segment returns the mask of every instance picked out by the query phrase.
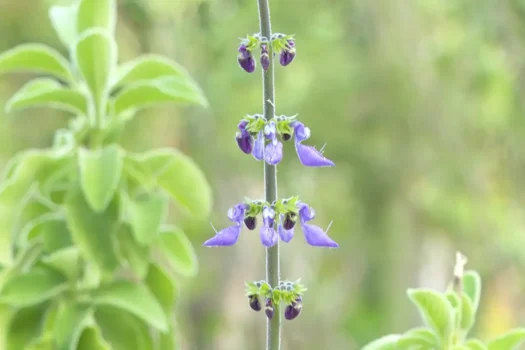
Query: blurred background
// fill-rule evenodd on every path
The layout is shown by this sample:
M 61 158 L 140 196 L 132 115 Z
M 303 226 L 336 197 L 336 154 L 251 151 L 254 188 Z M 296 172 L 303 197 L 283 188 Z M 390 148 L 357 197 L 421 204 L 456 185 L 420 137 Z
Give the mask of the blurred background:
M 338 165 L 330 169 L 306 169 L 300 165 L 292 144 L 285 145 L 285 157 L 278 169 L 280 196 L 298 195 L 317 210 L 316 224 L 325 228 L 333 220 L 329 234 L 341 244 L 338 250 L 317 249 L 307 246 L 299 229 L 293 242 L 282 246 L 282 278 L 301 278 L 308 288 L 302 315 L 294 322 L 284 322 L 284 349 L 357 349 L 377 337 L 421 324 L 404 291 L 411 287 L 446 288 L 451 278 L 456 249 L 469 257 L 468 267 L 480 271 L 484 284 L 480 314 L 474 333 L 484 340 L 514 326 L 525 325 L 525 121 L 525 0 L 324 0 L 272 0 L 273 31 L 296 34 L 298 55 L 291 66 L 275 68 L 277 114 L 296 115 L 313 130 L 309 144 L 319 147 L 326 143 L 325 154 Z M 144 111 L 128 125 L 123 144 L 128 149 L 138 151 L 165 146 L 178 147 L 197 160 L 214 188 L 215 206 L 212 222 L 218 228 L 228 225 L 226 210 L 246 197 L 263 197 L 262 165 L 239 151 L 234 140 L 237 122 L 246 114 L 261 113 L 261 74 L 245 74 L 236 63 L 238 37 L 259 31 L 256 0 L 119 0 L 118 42 L 122 62 L 148 51 L 167 55 L 184 64 L 201 85 L 210 101 L 210 108 L 163 107 Z M 256 232 L 244 230 L 238 245 L 228 249 L 204 249 L 200 244 L 214 234 L 207 222 L 183 222 L 200 257 L 200 275 L 184 281 L 177 312 L 187 350 L 263 350 L 265 315 L 250 311 L 244 292 L 244 281 L 264 279 L 264 252 Z M 69 1 L 47 0 L 0 0 L 0 52 L 26 41 L 47 43 L 64 52 L 49 23 L 46 10 L 50 5 Z M 0 167 L 20 149 L 50 146 L 54 129 L 64 126 L 70 116 L 43 109 L 0 116 Z M 0 106 L 28 77 L 18 75 L 0 79 Z

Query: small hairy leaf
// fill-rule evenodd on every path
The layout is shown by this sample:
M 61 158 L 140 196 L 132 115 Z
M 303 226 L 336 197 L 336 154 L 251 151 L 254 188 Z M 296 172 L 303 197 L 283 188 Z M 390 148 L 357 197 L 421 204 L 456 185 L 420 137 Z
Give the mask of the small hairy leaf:
M 173 314 L 177 292 L 176 283 L 173 279 L 162 267 L 156 264 L 151 264 L 149 267 L 148 273 L 146 277 L 145 282 L 149 289 L 155 296 L 157 300 L 163 308 L 166 314 L 169 315 Z
M 38 107 L 47 106 L 71 112 L 78 115 L 87 115 L 87 102 L 85 96 L 79 92 L 63 87 L 57 82 L 51 79 L 45 78 L 39 78 L 31 81 L 18 90 L 7 103 L 5 108 L 7 112 L 15 110 Z
M 463 285 L 464 293 L 471 299 L 472 305 L 474 309 L 474 314 L 478 308 L 481 294 L 482 284 L 481 279 L 479 275 L 476 271 L 466 271 L 463 278 Z
M 136 273 L 138 277 L 142 279 L 147 274 L 150 255 L 150 248 L 142 245 L 136 240 L 131 228 L 128 224 L 122 224 L 118 231 L 119 250 L 122 256 L 127 262 L 130 268 Z
M 51 21 L 52 25 L 54 29 L 62 43 L 68 48 L 73 45 L 77 37 L 77 33 L 76 24 L 78 7 L 77 3 L 73 3 L 72 5 L 68 6 L 52 6 L 49 11 L 49 17 Z
M 26 71 L 51 74 L 67 82 L 73 81 L 71 75 L 69 68 L 69 64 L 63 56 L 55 50 L 47 46 L 40 44 L 22 44 L 3 53 L 0 57 L 0 74 L 4 73 Z
M 366 345 L 362 350 L 397 350 L 397 343 L 400 337 L 399 335 L 395 334 L 391 335 L 388 335 L 374 341 Z
M 154 295 L 144 286 L 125 281 L 120 281 L 100 288 L 93 297 L 93 301 L 96 305 L 103 306 L 112 306 L 126 311 L 137 316 L 152 326 L 162 331 L 168 331 L 168 321 L 161 306 L 157 301 Z
M 422 349 L 429 349 L 438 348 L 440 342 L 435 333 L 428 329 L 424 328 L 420 328 L 416 329 L 413 329 L 402 335 L 401 336 L 398 341 L 398 346 L 402 349 L 411 349 L 411 347 L 418 347 L 418 346 Z
M 79 251 L 77 247 L 72 246 L 58 250 L 51 254 L 42 258 L 42 262 L 46 265 L 60 272 L 69 279 L 74 281 L 77 276 L 78 276 L 80 267 L 80 255 Z
M 158 249 L 163 252 L 166 259 L 172 269 L 186 276 L 194 276 L 198 270 L 198 261 L 193 246 L 182 230 L 174 226 L 166 226 L 162 228 L 157 245 Z
M 113 198 L 121 177 L 123 164 L 122 156 L 119 148 L 115 145 L 109 145 L 102 149 L 92 150 L 81 148 L 78 151 L 78 160 L 81 186 L 86 199 L 92 209 L 97 212 L 104 211 Z
M 419 311 L 422 318 L 427 325 L 433 329 L 442 340 L 446 339 L 453 327 L 453 310 L 450 304 L 444 296 L 434 291 L 426 289 L 411 289 L 407 292 L 411 301 L 415 304 Z
M 103 338 L 100 331 L 97 327 L 91 326 L 84 329 L 82 333 L 78 342 L 77 350 L 111 350 L 110 346 Z
M 508 332 L 493 339 L 488 342 L 488 350 L 517 350 L 520 345 L 525 341 L 525 329 L 519 328 L 520 329 L 515 329 Z
M 18 309 L 11 319 L 7 333 L 6 341 L 7 349 L 24 349 L 27 345 L 36 340 L 36 339 L 40 334 L 42 326 L 42 321 L 44 317 L 47 305 L 45 304 L 44 304 Z
M 105 30 L 111 35 L 113 35 L 116 27 L 116 0 L 99 0 L 95 1 L 91 0 L 80 0 L 78 7 L 77 28 L 77 33 L 82 33 L 87 30 L 97 28 Z
M 133 231 L 138 242 L 144 245 L 148 245 L 155 240 L 159 233 L 161 224 L 165 219 L 167 215 L 168 205 L 168 199 L 165 195 L 153 193 L 148 195 L 142 195 L 129 201 L 127 207 L 130 221 Z
M 76 350 L 82 332 L 89 322 L 92 316 L 92 311 L 88 306 L 77 304 L 71 301 L 65 301 L 60 304 L 55 322 L 55 326 L 53 336 L 55 345 L 53 349 L 60 350 Z
M 486 345 L 482 342 L 480 340 L 474 339 L 470 339 L 466 341 L 464 345 L 466 347 L 470 350 L 488 350 L 487 345 Z

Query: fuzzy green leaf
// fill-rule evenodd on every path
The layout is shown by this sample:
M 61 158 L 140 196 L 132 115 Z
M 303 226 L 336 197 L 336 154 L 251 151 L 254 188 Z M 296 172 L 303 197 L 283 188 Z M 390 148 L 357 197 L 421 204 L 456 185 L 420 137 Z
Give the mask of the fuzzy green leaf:
M 182 230 L 173 226 L 167 226 L 162 228 L 160 236 L 157 245 L 161 252 L 163 252 L 165 258 L 172 269 L 186 276 L 194 276 L 198 270 L 198 261 L 193 246 Z
M 149 289 L 155 296 L 160 305 L 162 306 L 166 315 L 170 315 L 173 313 L 177 294 L 177 289 L 175 280 L 160 266 L 156 264 L 150 264 L 148 273 L 146 277 L 145 282 Z
M 42 326 L 42 321 L 44 317 L 47 305 L 44 304 L 34 306 L 20 309 L 18 309 L 10 321 L 7 331 L 6 341 L 7 349 L 25 349 L 25 347 L 36 339 L 40 334 Z
M 67 248 L 61 249 L 47 256 L 42 258 L 42 262 L 46 265 L 60 272 L 71 280 L 75 280 L 79 273 L 80 267 L 80 255 L 79 251 L 77 247 L 72 246 Z
M 45 78 L 39 78 L 31 81 L 25 85 L 19 90 L 13 96 L 6 104 L 6 112 L 10 112 L 16 110 L 46 106 L 67 111 L 79 115 L 87 115 L 87 102 L 85 96 L 79 92 L 63 87 L 57 82 L 51 79 Z
M 0 74 L 4 73 L 25 71 L 42 73 L 46 74 L 50 74 L 67 82 L 73 81 L 72 79 L 67 60 L 57 51 L 47 46 L 40 44 L 23 44 L 7 51 L 0 55 Z
M 95 1 L 91 0 L 80 0 L 78 7 L 77 27 L 77 32 L 82 33 L 87 30 L 97 28 L 105 30 L 111 35 L 113 35 L 116 27 L 116 10 L 117 8 L 115 0 L 99 0 Z
M 436 336 L 435 333 L 428 329 L 424 328 L 420 328 L 416 329 L 413 329 L 404 334 L 400 337 L 398 341 L 398 345 L 400 349 L 411 349 L 411 347 L 415 347 L 419 346 L 421 350 L 424 349 L 437 349 L 439 346 L 439 340 Z
M 168 331 L 168 321 L 161 306 L 157 301 L 154 295 L 145 287 L 125 281 L 119 281 L 100 288 L 93 297 L 93 301 L 96 305 L 103 306 L 112 306 L 126 311 L 140 318 L 152 326 L 162 331 Z
M 130 226 L 126 224 L 122 224 L 119 229 L 118 236 L 119 250 L 122 256 L 127 262 L 130 268 L 136 273 L 139 278 L 145 277 L 148 270 L 148 267 L 150 255 L 150 248 L 142 245 L 136 240 L 134 235 Z
M 91 326 L 84 329 L 82 333 L 78 342 L 77 350 L 111 350 L 110 345 L 104 340 L 98 327 Z
M 81 335 L 83 330 L 88 324 L 92 316 L 92 311 L 89 307 L 71 302 L 62 302 L 59 308 L 55 322 L 54 334 L 54 342 L 55 344 L 54 349 L 59 350 L 76 350 Z
M 116 145 L 109 145 L 102 149 L 94 150 L 90 150 L 82 148 L 78 150 L 78 162 L 80 174 L 80 180 L 83 192 L 87 201 L 92 209 L 97 212 L 104 211 L 114 196 L 121 177 L 123 164 L 122 156 L 120 150 Z
M 155 240 L 159 233 L 161 224 L 166 218 L 168 211 L 168 197 L 162 194 L 153 193 L 148 195 L 142 195 L 129 201 L 127 206 L 130 222 L 137 241 L 144 245 L 148 245 Z
M 464 293 L 471 299 L 472 305 L 475 313 L 478 308 L 481 294 L 482 286 L 481 278 L 476 271 L 466 271 L 463 278 L 463 285 Z
M 466 341 L 464 345 L 466 347 L 470 350 L 488 350 L 487 345 L 486 345 L 482 342 L 480 340 L 474 339 L 470 339 Z
M 425 289 L 410 289 L 407 293 L 411 301 L 415 304 L 419 311 L 422 318 L 427 325 L 433 329 L 442 340 L 446 339 L 448 335 L 453 328 L 453 317 L 452 319 L 453 310 L 446 298 L 441 294 L 431 290 Z
M 374 341 L 366 345 L 362 350 L 397 350 L 397 342 L 400 337 L 399 335 L 393 335 L 388 335 Z
M 78 5 L 79 4 L 75 3 L 69 6 L 52 6 L 49 11 L 49 17 L 51 21 L 53 27 L 59 38 L 64 45 L 68 48 L 73 45 L 77 37 L 76 21 L 77 17 Z
M 525 329 L 519 328 L 520 329 L 515 329 L 508 332 L 493 339 L 488 342 L 488 350 L 517 350 L 520 345 L 525 341 Z

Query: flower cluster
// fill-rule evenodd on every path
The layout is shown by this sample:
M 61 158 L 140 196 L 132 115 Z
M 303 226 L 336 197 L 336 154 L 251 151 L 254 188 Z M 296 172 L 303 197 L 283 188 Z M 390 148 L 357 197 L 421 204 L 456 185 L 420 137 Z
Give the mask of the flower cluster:
M 279 285 L 273 288 L 265 281 L 258 281 L 246 283 L 246 294 L 249 300 L 249 304 L 252 309 L 257 312 L 262 310 L 261 297 L 265 302 L 265 313 L 268 319 L 272 319 L 275 313 L 275 310 L 283 301 L 286 305 L 284 315 L 287 320 L 293 320 L 301 313 L 302 309 L 303 294 L 307 289 L 298 281 L 294 282 L 290 281 L 280 281 Z
M 255 115 L 249 115 L 240 121 L 236 135 L 236 140 L 241 151 L 247 154 L 252 154 L 255 159 L 260 160 L 265 160 L 268 164 L 273 165 L 279 164 L 283 157 L 283 145 L 281 141 L 289 141 L 293 136 L 295 139 L 295 147 L 299 160 L 303 165 L 311 167 L 325 167 L 334 166 L 334 162 L 323 156 L 322 151 L 317 150 L 315 147 L 301 144 L 311 136 L 310 129 L 300 122 L 296 120 L 296 116 L 287 117 L 283 115 L 275 117 L 268 121 L 260 114 Z
M 269 40 L 259 34 L 249 35 L 245 38 L 242 38 L 238 50 L 239 53 L 237 57 L 238 62 L 241 68 L 247 72 L 250 73 L 254 72 L 256 67 L 256 61 L 253 56 L 253 51 L 260 47 L 261 52 L 260 61 L 261 65 L 265 71 L 269 68 L 271 60 L 270 59 L 270 50 L 274 55 L 278 52 L 280 56 L 279 62 L 283 66 L 289 65 L 294 59 L 296 55 L 295 40 L 293 35 L 287 35 L 280 33 L 275 33 Z
M 236 205 L 228 211 L 228 218 L 235 224 L 217 232 L 215 229 L 216 235 L 205 242 L 204 246 L 212 247 L 223 246 L 230 246 L 236 243 L 240 234 L 243 224 L 250 230 L 254 230 L 257 225 L 257 216 L 262 215 L 262 226 L 260 229 L 260 237 L 262 244 L 266 247 L 271 247 L 277 244 L 279 238 L 286 243 L 290 242 L 294 235 L 294 230 L 296 222 L 298 221 L 304 234 L 306 242 L 312 246 L 337 248 L 338 244 L 327 235 L 328 228 L 326 231 L 317 226 L 307 223 L 315 218 L 315 211 L 307 204 L 299 201 L 298 197 L 287 198 L 271 203 L 260 201 L 248 201 L 240 203 Z

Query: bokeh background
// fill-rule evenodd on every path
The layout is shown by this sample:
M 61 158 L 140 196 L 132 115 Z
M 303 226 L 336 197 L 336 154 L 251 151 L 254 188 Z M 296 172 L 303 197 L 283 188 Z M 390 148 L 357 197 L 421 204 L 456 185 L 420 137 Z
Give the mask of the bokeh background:
M 284 349 L 358 349 L 372 339 L 419 325 L 418 315 L 405 296 L 407 287 L 446 288 L 451 278 L 455 250 L 460 250 L 469 257 L 468 267 L 480 271 L 484 284 L 480 314 L 474 331 L 482 340 L 525 322 L 525 0 L 324 0 L 271 0 L 273 31 L 296 34 L 298 53 L 293 65 L 276 68 L 276 102 L 278 114 L 296 115 L 313 130 L 310 143 L 319 147 L 326 143 L 325 154 L 338 165 L 330 169 L 306 169 L 299 164 L 292 145 L 285 145 L 285 157 L 278 169 L 280 196 L 298 195 L 317 210 L 316 224 L 325 227 L 333 220 L 329 234 L 341 244 L 337 251 L 308 247 L 299 231 L 292 243 L 282 246 L 282 277 L 301 278 L 308 287 L 303 314 L 296 321 L 283 323 Z M 246 196 L 257 198 L 263 196 L 262 165 L 239 151 L 234 140 L 236 123 L 246 114 L 261 113 L 261 74 L 246 74 L 236 65 L 237 38 L 259 30 L 256 0 L 119 0 L 118 40 L 121 62 L 148 51 L 168 55 L 185 65 L 201 85 L 210 101 L 210 108 L 163 107 L 144 111 L 128 125 L 123 142 L 130 151 L 167 146 L 178 147 L 198 161 L 214 188 L 215 208 L 211 219 L 217 228 L 227 225 L 226 210 Z M 184 280 L 177 312 L 186 350 L 263 350 L 265 321 L 263 314 L 252 312 L 244 295 L 243 281 L 264 279 L 264 252 L 256 232 L 244 231 L 237 246 L 227 249 L 204 249 L 200 244 L 213 234 L 208 222 L 184 222 L 200 259 L 200 273 L 196 278 Z M 0 52 L 25 42 L 43 42 L 65 51 L 54 35 L 47 16 L 47 6 L 68 0 L 0 0 Z M 49 146 L 54 129 L 66 125 L 68 115 L 40 108 L 0 117 L 0 168 L 20 149 Z M 0 79 L 0 105 L 27 80 L 27 76 L 18 75 Z

